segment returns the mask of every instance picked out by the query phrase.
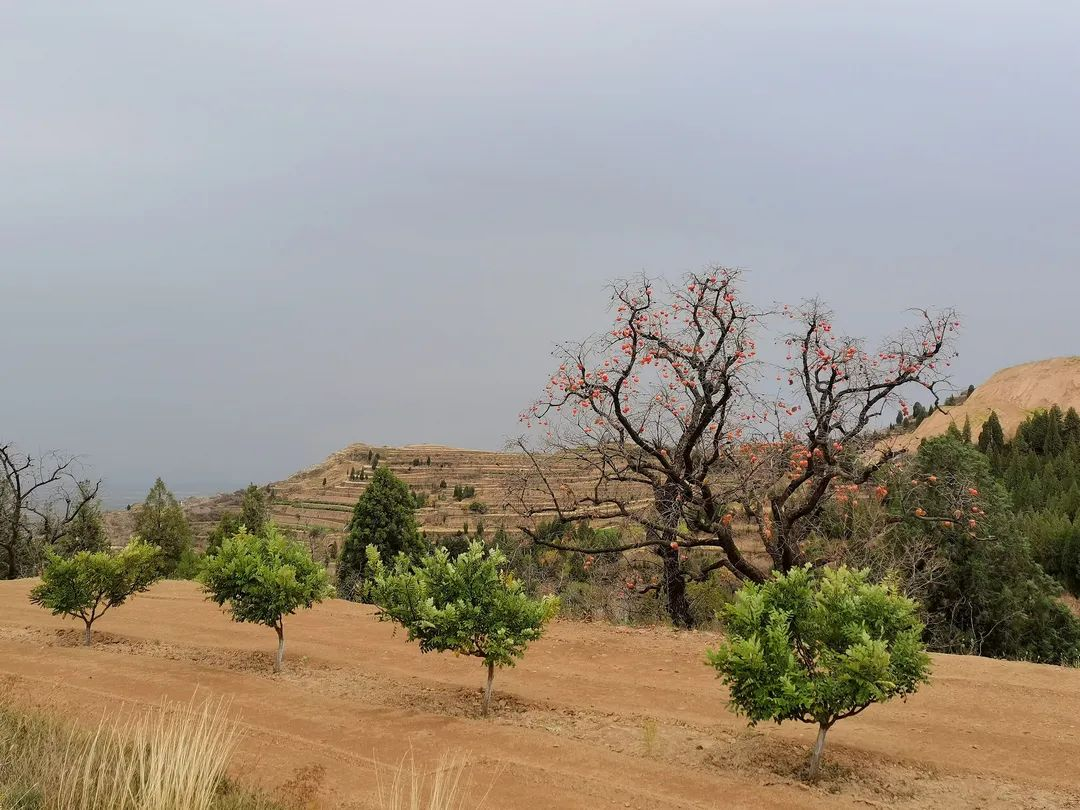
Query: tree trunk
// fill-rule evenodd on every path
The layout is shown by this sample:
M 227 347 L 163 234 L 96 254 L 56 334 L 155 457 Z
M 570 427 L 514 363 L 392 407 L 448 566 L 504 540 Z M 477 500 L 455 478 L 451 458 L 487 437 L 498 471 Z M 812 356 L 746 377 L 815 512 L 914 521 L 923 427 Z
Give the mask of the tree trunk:
M 493 662 L 487 663 L 487 677 L 483 700 L 483 704 L 482 715 L 487 716 L 489 712 L 492 695 L 495 666 Z
M 664 587 L 667 599 L 667 609 L 674 626 L 689 629 L 694 624 L 686 591 L 686 583 L 679 558 L 679 550 L 666 547 L 661 549 L 663 564 Z
M 16 579 L 18 574 L 16 567 L 16 553 L 18 542 L 19 527 L 21 522 L 21 504 L 16 500 L 13 506 L 11 514 L 11 532 L 6 549 L 7 553 L 7 563 L 8 569 L 6 573 L 6 578 L 10 580 Z
M 279 621 L 275 628 L 278 638 L 278 648 L 274 663 L 274 672 L 279 673 L 283 671 L 283 666 L 285 647 L 285 643 L 283 631 L 283 624 Z
M 91 646 L 92 642 L 92 626 L 91 622 L 86 622 L 85 627 L 83 645 L 86 646 Z
M 808 774 L 809 781 L 815 781 L 819 775 L 820 763 L 822 758 L 826 736 L 829 726 L 825 724 L 820 724 L 818 733 L 811 757 Z

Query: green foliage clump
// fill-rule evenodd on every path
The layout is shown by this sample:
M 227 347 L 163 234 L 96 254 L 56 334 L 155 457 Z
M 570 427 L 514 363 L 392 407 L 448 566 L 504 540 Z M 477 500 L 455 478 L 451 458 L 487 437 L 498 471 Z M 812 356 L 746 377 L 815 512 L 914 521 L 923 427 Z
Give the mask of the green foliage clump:
M 745 584 L 724 612 L 729 637 L 716 649 L 708 652 L 708 659 L 730 691 L 731 707 L 752 722 L 797 720 L 818 725 L 819 731 L 810 764 L 809 777 L 816 778 L 827 731 L 838 721 L 856 715 L 871 705 L 913 693 L 929 677 L 930 660 L 923 645 L 916 605 L 887 585 L 869 583 L 866 573 L 844 567 L 817 569 L 806 567 L 775 575 L 762 584 Z
M 422 652 L 449 651 L 482 659 L 487 668 L 487 683 L 484 694 L 483 712 L 488 713 L 495 667 L 512 666 L 524 653 L 529 643 L 540 638 L 545 624 L 558 612 L 558 599 L 550 596 L 535 600 L 526 594 L 521 583 L 505 570 L 506 558 L 498 549 L 486 549 L 480 542 L 473 542 L 465 552 L 453 559 L 445 549 L 440 549 L 416 562 L 404 554 L 398 555 L 390 568 L 385 565 L 376 547 L 370 545 L 367 550 L 368 564 L 373 574 L 370 592 L 381 619 L 398 623 L 406 629 L 410 641 L 418 641 Z
M 161 548 L 161 561 L 163 572 L 166 576 L 172 574 L 186 549 L 190 548 L 192 541 L 192 531 L 189 523 L 175 496 L 169 491 L 161 478 L 157 478 L 136 517 L 135 531 L 147 543 Z
M 81 551 L 70 557 L 62 557 L 49 550 L 42 574 L 42 582 L 31 591 L 30 601 L 49 610 L 55 615 L 64 615 L 81 619 L 85 626 L 84 644 L 90 645 L 92 641 L 92 624 L 110 609 L 124 604 L 132 595 L 145 591 L 160 578 L 160 549 L 139 539 L 134 539 L 118 553 Z
M 206 556 L 199 579 L 210 599 L 220 606 L 227 604 L 235 621 L 261 624 L 275 629 L 279 642 L 273 670 L 281 672 L 285 650 L 283 618 L 301 608 L 308 608 L 328 597 L 332 593 L 325 570 L 316 563 L 303 545 L 286 537 L 272 524 L 268 524 L 262 535 L 253 534 L 245 529 L 224 540 L 218 552 Z
M 207 553 L 212 553 L 220 547 L 225 539 L 234 535 L 240 530 L 243 525 L 239 512 L 227 512 L 222 515 L 217 523 L 207 536 L 206 547 Z
M 487 505 L 480 501 L 474 500 L 469 505 L 469 511 L 478 514 L 486 514 L 488 510 Z
M 387 563 L 401 552 L 415 559 L 426 551 L 427 547 L 418 530 L 414 512 L 416 505 L 413 495 L 406 484 L 398 478 L 385 466 L 375 471 L 370 484 L 359 498 L 348 527 L 337 571 L 339 593 L 342 597 L 356 601 L 363 600 L 367 575 L 366 547 L 370 545 L 376 548 L 383 562 Z
M 462 501 L 466 499 L 474 497 L 476 491 L 474 486 L 470 485 L 465 485 L 457 484 L 453 490 L 453 498 L 457 501 Z
M 1049 663 L 1070 663 L 1080 658 L 1080 623 L 1057 597 L 1061 588 L 1042 569 L 1035 556 L 1024 518 L 1017 516 L 1008 491 L 994 474 L 988 458 L 972 446 L 947 436 L 925 440 L 915 457 L 890 486 L 893 517 L 897 520 L 890 541 L 903 550 L 925 545 L 927 553 L 907 562 L 906 569 L 933 572 L 917 593 L 923 604 L 928 642 L 934 650 Z

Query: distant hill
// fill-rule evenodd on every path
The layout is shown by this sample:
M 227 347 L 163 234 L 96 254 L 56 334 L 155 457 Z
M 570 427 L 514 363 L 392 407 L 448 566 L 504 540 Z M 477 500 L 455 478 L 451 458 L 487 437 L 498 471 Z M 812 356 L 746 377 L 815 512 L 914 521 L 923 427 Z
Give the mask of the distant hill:
M 1056 405 L 1065 410 L 1072 406 L 1080 410 L 1080 357 L 1073 356 L 1031 362 L 998 371 L 961 403 L 931 414 L 916 429 L 892 441 L 898 446 L 913 447 L 923 439 L 945 433 L 952 423 L 960 429 L 969 418 L 975 439 L 991 411 L 995 411 L 1001 421 L 1006 438 L 1011 438 L 1021 423 L 1033 412 Z
M 469 450 L 437 445 L 380 446 L 356 443 L 334 453 L 320 463 L 304 469 L 283 480 L 265 485 L 271 504 L 272 517 L 278 525 L 306 535 L 318 526 L 325 532 L 324 543 L 340 540 L 355 504 L 370 481 L 375 467 L 387 467 L 427 502 L 416 513 L 421 529 L 430 536 L 451 535 L 462 531 L 466 523 L 473 532 L 480 520 L 488 532 L 502 526 L 512 529 L 521 525 L 521 518 L 512 508 L 508 498 L 511 486 L 531 464 L 522 453 Z M 205 538 L 224 512 L 239 511 L 242 491 L 184 500 L 183 505 L 198 538 Z M 544 459 L 545 470 L 560 489 L 574 488 L 592 480 L 579 461 L 549 457 Z M 110 537 L 116 543 L 124 542 L 133 530 L 136 507 L 133 511 L 119 510 L 106 514 Z M 453 496 L 457 486 L 467 488 L 469 494 L 459 500 Z

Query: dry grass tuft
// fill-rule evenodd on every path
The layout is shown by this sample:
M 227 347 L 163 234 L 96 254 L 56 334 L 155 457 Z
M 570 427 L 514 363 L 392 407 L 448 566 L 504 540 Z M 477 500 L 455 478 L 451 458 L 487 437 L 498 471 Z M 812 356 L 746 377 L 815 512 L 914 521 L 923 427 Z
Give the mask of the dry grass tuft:
M 103 718 L 93 732 L 70 726 L 40 712 L 32 712 L 0 705 L 0 807 L 4 810 L 213 810 L 220 807 L 239 808 L 269 807 L 261 800 L 230 788 L 225 779 L 226 767 L 238 741 L 238 731 L 226 702 L 209 700 L 196 704 L 194 699 L 188 704 L 163 703 L 156 709 L 134 719 L 122 714 L 109 721 Z
M 471 803 L 471 780 L 466 777 L 467 760 L 464 756 L 444 754 L 439 759 L 434 769 L 428 771 L 418 766 L 411 749 L 392 770 L 388 784 L 384 784 L 384 778 L 377 765 L 376 772 L 379 810 L 478 810 L 483 806 L 487 793 L 476 804 Z

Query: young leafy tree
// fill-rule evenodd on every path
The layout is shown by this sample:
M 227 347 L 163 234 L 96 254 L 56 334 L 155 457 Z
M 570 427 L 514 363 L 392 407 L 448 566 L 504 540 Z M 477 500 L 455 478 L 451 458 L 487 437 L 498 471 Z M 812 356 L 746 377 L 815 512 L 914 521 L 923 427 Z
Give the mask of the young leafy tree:
M 409 641 L 418 641 L 422 652 L 449 651 L 482 659 L 488 670 L 483 702 L 483 714 L 487 714 L 490 707 L 495 667 L 512 666 L 524 653 L 528 644 L 541 636 L 544 626 L 558 611 L 558 600 L 550 595 L 538 600 L 528 596 L 520 582 L 504 570 L 506 558 L 499 549 L 486 550 L 481 542 L 472 542 L 466 551 L 453 558 L 442 548 L 416 562 L 404 554 L 398 555 L 390 569 L 385 565 L 376 547 L 369 546 L 366 551 L 372 575 L 371 596 L 380 611 L 380 619 L 398 623 L 407 629 Z
M 921 683 L 928 681 L 930 661 L 921 640 L 922 626 L 917 617 L 915 604 L 888 585 L 869 583 L 866 574 L 843 567 L 816 569 L 807 566 L 774 576 L 763 583 L 747 583 L 725 610 L 728 637 L 717 649 L 707 652 L 708 659 L 730 691 L 730 706 L 753 724 L 763 721 L 797 720 L 818 725 L 818 735 L 810 761 L 809 779 L 817 778 L 827 732 L 837 721 L 857 715 L 871 705 L 915 692 Z
M 153 485 L 136 517 L 136 533 L 147 542 L 160 548 L 162 552 L 162 562 L 164 573 L 169 574 L 174 570 L 185 550 L 191 547 L 192 539 L 192 529 L 177 500 L 159 476 Z
M 272 524 L 268 524 L 262 535 L 253 534 L 245 528 L 232 537 L 226 538 L 217 552 L 207 556 L 198 578 L 212 601 L 221 606 L 227 603 L 235 621 L 262 624 L 274 629 L 278 638 L 278 648 L 274 663 L 274 672 L 282 672 L 285 644 L 283 619 L 301 608 L 309 608 L 332 594 L 325 570 L 316 563 L 303 545 L 286 537 Z
M 365 550 L 368 545 L 373 545 L 384 562 L 388 562 L 401 552 L 415 558 L 424 553 L 427 547 L 418 531 L 414 512 L 416 503 L 412 493 L 406 484 L 394 475 L 388 467 L 382 466 L 374 472 L 371 482 L 359 498 L 352 515 L 337 571 L 339 590 L 343 597 L 357 601 L 362 599 L 366 579 L 367 559 Z
M 70 557 L 62 557 L 49 550 L 42 575 L 42 582 L 31 591 L 30 601 L 48 609 L 55 615 L 65 615 L 83 620 L 85 627 L 84 644 L 88 646 L 92 643 L 92 625 L 111 608 L 120 606 L 133 595 L 145 591 L 160 578 L 159 558 L 161 550 L 136 538 L 118 553 L 81 551 Z

